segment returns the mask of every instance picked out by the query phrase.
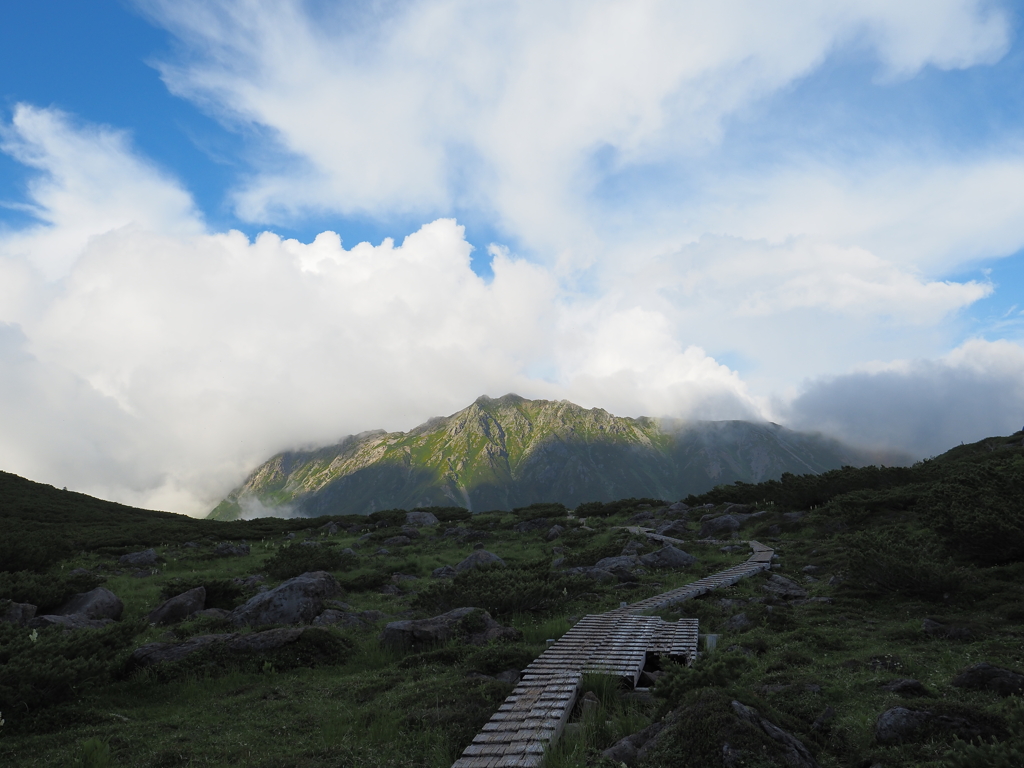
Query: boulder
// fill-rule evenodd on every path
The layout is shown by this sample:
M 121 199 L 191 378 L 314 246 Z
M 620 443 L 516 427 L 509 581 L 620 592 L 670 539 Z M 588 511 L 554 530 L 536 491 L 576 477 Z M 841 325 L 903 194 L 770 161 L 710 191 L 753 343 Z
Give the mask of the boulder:
M 576 567 L 570 568 L 565 571 L 566 575 L 578 575 L 593 579 L 599 583 L 612 583 L 618 581 L 615 575 L 609 571 L 593 566 L 588 567 Z
M 215 548 L 213 554 L 218 557 L 245 556 L 250 554 L 250 546 L 247 544 L 233 544 L 229 542 L 221 542 Z
M 468 556 L 454 567 L 457 572 L 461 572 L 484 566 L 504 566 L 505 564 L 501 558 L 494 554 L 485 550 L 481 549 L 474 551 Z
M 910 697 L 921 697 L 930 696 L 930 693 L 921 682 L 913 679 L 897 679 L 881 686 L 883 690 L 895 693 L 901 696 Z
M 672 538 L 681 539 L 685 538 L 689 533 L 687 523 L 682 520 L 675 520 L 659 527 L 655 530 L 658 534 Z
M 762 585 L 762 589 L 766 592 L 775 597 L 784 599 L 807 598 L 808 594 L 806 590 L 796 583 L 789 579 L 778 574 L 772 574 L 768 579 L 766 583 Z
M 621 555 L 601 559 L 592 567 L 596 569 L 609 572 L 621 582 L 636 581 L 636 576 L 632 570 L 640 565 L 640 559 L 634 555 Z
M 337 581 L 329 572 L 315 570 L 287 580 L 277 587 L 257 595 L 230 613 L 230 621 L 237 625 L 250 625 L 309 623 L 322 612 L 324 600 L 337 594 L 340 588 Z
M 195 613 L 204 609 L 205 605 L 206 592 L 205 587 L 200 586 L 169 599 L 150 613 L 148 617 L 149 624 L 160 625 L 172 624 L 182 621 Z
M 760 715 L 757 710 L 734 700 L 731 704 L 733 710 L 739 718 L 760 729 L 781 747 L 786 763 L 795 768 L 819 768 L 819 764 L 800 740 Z
M 688 567 L 697 562 L 697 558 L 673 546 L 669 545 L 662 548 L 654 552 L 640 557 L 640 562 L 644 565 L 651 568 L 668 568 L 675 569 Z
M 741 612 L 731 617 L 727 621 L 725 626 L 727 631 L 736 632 L 741 632 L 748 629 L 753 625 L 745 613 Z
M 406 513 L 405 520 L 405 524 L 411 526 L 431 526 L 439 524 L 438 518 L 432 513 L 420 510 L 414 510 Z
M 969 640 L 971 636 L 971 630 L 965 627 L 956 627 L 947 625 L 930 618 L 924 618 L 922 628 L 925 634 L 931 637 L 955 640 Z
M 228 633 L 192 637 L 181 643 L 154 642 L 140 647 L 131 654 L 128 663 L 129 667 L 143 668 L 162 663 L 179 661 L 196 652 L 215 646 L 222 646 L 231 652 L 241 654 L 264 654 L 294 643 L 299 640 L 309 628 L 278 628 L 249 634 Z
M 804 511 L 796 511 L 792 512 L 783 513 L 782 520 L 787 523 L 796 523 L 802 520 L 807 513 Z
M 457 572 L 453 566 L 449 565 L 445 565 L 433 570 L 431 574 L 432 578 L 453 578 Z
M 603 752 L 601 757 L 630 766 L 638 761 L 640 753 L 644 746 L 657 736 L 666 725 L 661 722 L 656 722 L 642 730 L 620 740 Z
M 0 622 L 16 624 L 23 626 L 35 616 L 38 607 L 32 604 L 11 602 L 8 606 L 0 615 Z
M 983 662 L 965 669 L 953 679 L 952 685 L 973 690 L 990 690 L 1001 696 L 1018 695 L 1024 694 L 1024 674 L 1008 669 L 999 667 Z
M 67 629 L 100 628 L 115 622 L 108 618 L 92 619 L 83 614 L 72 614 L 68 615 L 49 615 L 37 616 L 27 622 L 25 626 L 29 628 L 42 628 L 52 626 L 61 626 Z
M 543 517 L 532 520 L 524 521 L 519 523 L 513 527 L 513 530 L 518 533 L 528 533 L 544 529 L 549 527 L 550 523 L 548 519 Z
M 411 543 L 411 539 L 403 534 L 386 539 L 382 542 L 385 547 L 396 547 L 409 545 Z
M 726 534 L 731 534 L 739 529 L 741 525 L 741 519 L 735 515 L 729 514 L 725 514 L 708 520 L 703 522 L 698 538 L 703 539 L 714 538 Z
M 638 523 L 653 519 L 655 516 L 653 512 L 649 510 L 644 510 L 635 514 L 630 518 L 630 522 Z
M 152 566 L 157 563 L 157 554 L 154 549 L 150 548 L 142 551 L 126 554 L 119 558 L 118 565 L 143 568 Z
M 689 506 L 683 502 L 679 501 L 673 503 L 667 507 L 667 511 L 672 512 L 685 512 L 689 510 Z
M 196 612 L 191 616 L 194 618 L 227 619 L 230 615 L 230 611 L 224 609 L 214 608 L 207 608 Z
M 466 607 L 456 609 L 435 617 L 417 620 L 405 620 L 393 622 L 386 625 L 380 637 L 381 643 L 387 647 L 399 649 L 416 649 L 462 637 L 472 644 L 485 644 L 493 640 L 521 638 L 522 633 L 514 628 L 502 627 L 488 613 L 476 608 Z
M 54 614 L 62 616 L 81 615 L 88 619 L 99 620 L 105 619 L 119 620 L 123 612 L 124 606 L 122 601 L 110 591 L 102 587 L 98 587 L 88 592 L 77 594 L 57 610 Z
M 561 536 L 561 535 L 566 529 L 562 526 L 556 524 L 549 529 L 545 537 L 548 542 L 553 541 Z
M 421 538 L 421 534 L 418 528 L 414 526 L 404 525 L 400 528 L 401 534 L 411 539 L 417 539 Z
M 339 527 L 337 523 L 331 522 L 319 527 L 321 531 L 328 535 L 334 535 L 338 533 Z

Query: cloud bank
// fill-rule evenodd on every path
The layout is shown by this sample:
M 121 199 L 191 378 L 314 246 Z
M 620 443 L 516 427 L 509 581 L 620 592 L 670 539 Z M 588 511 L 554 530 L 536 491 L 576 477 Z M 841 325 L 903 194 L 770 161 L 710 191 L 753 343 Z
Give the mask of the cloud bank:
M 880 89 L 929 71 L 976 67 L 999 60 L 1010 43 L 1010 18 L 995 5 L 976 2 L 779 4 L 598 3 L 469 3 L 450 0 L 333 10 L 300 3 L 152 2 L 141 7 L 175 35 L 179 48 L 159 65 L 169 89 L 219 117 L 230 130 L 253 133 L 257 146 L 231 199 L 241 220 L 270 226 L 259 236 L 212 230 L 180 181 L 133 148 L 130 133 L 85 123 L 55 109 L 20 104 L 0 130 L 0 148 L 36 173 L 22 204 L 36 223 L 0 234 L 0 468 L 128 503 L 202 515 L 255 465 L 283 448 L 326 443 L 368 428 L 408 429 L 430 416 L 452 413 L 482 394 L 562 398 L 622 415 L 768 419 L 835 434 L 854 443 L 930 455 L 963 441 L 1024 425 L 1024 348 L 1014 341 L 971 338 L 958 324 L 959 313 L 998 290 L 991 280 L 949 278 L 983 258 L 1006 256 L 1024 245 L 1024 153 L 1011 141 L 964 152 L 908 150 L 903 138 L 865 138 L 862 152 L 847 157 L 813 141 L 773 145 L 769 163 L 748 132 L 759 116 L 843 51 L 871 57 Z M 274 235 L 273 224 L 324 213 L 423 221 L 378 244 L 349 244 L 329 230 L 307 243 Z M 458 210 L 489 218 L 517 247 L 490 246 L 488 277 L 476 273 Z M 730 153 L 759 160 L 731 163 Z

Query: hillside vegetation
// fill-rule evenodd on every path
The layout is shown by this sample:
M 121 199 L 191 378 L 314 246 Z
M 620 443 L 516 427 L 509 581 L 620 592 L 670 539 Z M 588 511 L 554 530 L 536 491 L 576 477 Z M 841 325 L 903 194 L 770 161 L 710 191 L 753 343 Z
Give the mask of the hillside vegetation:
M 633 691 L 606 677 L 587 678 L 588 705 L 581 703 L 560 743 L 546 758 L 546 766 L 619 766 L 607 750 L 626 736 L 661 729 L 641 756 L 628 758 L 638 768 L 819 765 L 824 768 L 1016 766 L 1024 748 L 1024 433 L 957 448 L 934 459 L 905 468 L 850 467 L 816 474 L 786 474 L 771 482 L 720 486 L 670 507 L 659 495 L 578 504 L 573 513 L 557 502 L 473 514 L 457 506 L 434 507 L 429 518 L 394 509 L 363 516 L 220 522 L 131 509 L 2 474 L 0 478 L 0 617 L 0 764 L 19 766 L 449 766 L 498 707 L 520 670 L 579 619 L 686 584 L 746 559 L 746 546 L 704 541 L 707 536 L 768 542 L 779 556 L 773 570 L 666 611 L 662 618 L 697 617 L 703 633 L 720 636 L 691 669 L 653 659 L 643 678 L 651 692 Z M 300 620 L 258 625 L 238 620 L 261 593 L 309 573 L 337 582 L 337 591 Z M 84 628 L 24 625 L 14 604 L 34 604 L 37 617 L 100 585 L 124 601 L 119 619 Z M 644 556 L 662 546 L 629 528 L 664 530 L 698 561 L 683 568 L 626 567 L 605 578 L 597 564 L 607 557 Z M 386 642 L 391 622 L 434 616 L 454 608 L 468 608 L 444 640 L 403 645 Z M 151 612 L 169 598 L 196 593 L 202 587 L 203 611 L 154 627 Z M 970 684 L 981 662 L 1008 671 L 1001 685 Z M 444 568 L 488 553 L 502 561 L 454 572 Z M 755 727 L 737 714 L 752 710 L 777 731 Z M 211 637 L 231 638 L 174 659 L 181 648 L 202 646 Z M 776 732 L 802 744 L 803 756 Z
M 784 472 L 803 474 L 868 463 L 866 455 L 819 435 L 800 434 L 773 424 L 736 421 L 696 422 L 616 417 L 601 409 L 586 409 L 566 401 L 527 400 L 512 394 L 496 399 L 484 397 L 450 417 L 433 419 L 407 433 L 370 432 L 351 437 L 332 447 L 281 453 L 260 466 L 211 513 L 210 518 L 226 520 L 275 510 L 306 516 L 371 512 L 386 508 L 457 504 L 473 510 L 508 509 L 545 501 L 562 503 L 571 508 L 582 502 L 644 496 L 676 498 L 738 480 L 753 482 L 779 477 Z

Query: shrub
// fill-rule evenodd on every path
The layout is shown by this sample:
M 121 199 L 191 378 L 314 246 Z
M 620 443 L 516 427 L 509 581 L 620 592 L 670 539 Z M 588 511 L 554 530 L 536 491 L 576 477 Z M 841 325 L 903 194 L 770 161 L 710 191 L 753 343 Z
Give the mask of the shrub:
M 926 493 L 919 506 L 921 511 L 932 523 L 950 548 L 986 565 L 1024 559 L 1024 456 L 1017 455 L 1000 466 L 966 466 L 949 473 Z
M 282 547 L 265 563 L 265 569 L 270 576 L 277 579 L 289 579 L 307 572 L 320 570 L 327 571 L 343 570 L 353 562 L 354 558 L 337 550 L 332 542 L 315 546 L 309 546 L 302 544 L 293 544 Z
M 691 667 L 676 663 L 665 664 L 665 673 L 657 681 L 655 688 L 655 696 L 662 700 L 664 710 L 671 709 L 679 704 L 688 692 L 702 688 L 726 686 L 738 679 L 750 666 L 751 662 L 745 655 L 738 653 L 716 653 L 701 659 Z
M 667 505 L 662 499 L 644 498 L 631 498 L 608 502 L 589 502 L 578 505 L 575 511 L 575 515 L 580 518 L 599 517 L 607 517 L 612 515 L 630 513 L 636 510 L 639 506 L 644 505 L 652 507 L 661 507 Z
M 342 588 L 346 592 L 364 592 L 378 589 L 391 581 L 391 575 L 384 571 L 375 571 L 370 573 L 360 574 L 348 579 L 340 579 L 339 582 Z
M 0 571 L 8 573 L 23 571 L 43 573 L 57 563 L 73 555 L 73 549 L 69 542 L 48 532 L 40 532 L 6 536 L 0 542 Z
M 536 655 L 535 650 L 523 644 L 501 643 L 495 643 L 475 650 L 465 659 L 464 666 L 469 670 L 484 674 L 493 675 L 512 669 L 522 670 L 532 662 Z
M 104 582 L 104 578 L 88 574 L 79 574 L 73 575 L 55 572 L 40 574 L 26 571 L 0 572 L 0 599 L 7 599 L 22 603 L 29 603 L 37 606 L 39 615 L 58 607 L 75 594 L 89 591 Z
M 514 508 L 512 512 L 519 520 L 524 521 L 550 517 L 559 518 L 565 517 L 568 511 L 564 504 L 558 503 L 535 503 L 525 507 Z
M 519 612 L 541 612 L 549 610 L 593 588 L 593 581 L 579 577 L 554 574 L 550 572 L 546 563 L 533 565 L 498 568 L 477 568 L 457 574 L 453 579 L 439 581 L 418 594 L 413 604 L 416 608 L 440 613 L 456 608 L 469 606 L 483 609 L 496 616 Z
M 371 513 L 368 517 L 369 521 L 379 528 L 395 527 L 403 525 L 405 521 L 406 510 L 402 509 L 389 509 Z
M 841 542 L 846 548 L 850 575 L 856 580 L 873 586 L 879 590 L 931 599 L 940 598 L 957 590 L 963 584 L 963 574 L 946 554 L 934 536 L 900 527 L 891 526 L 842 537 Z
M 58 703 L 91 687 L 108 682 L 120 671 L 131 648 L 134 637 L 145 628 L 144 622 L 125 621 L 97 629 L 66 632 L 59 626 L 38 630 L 33 641 L 30 631 L 20 626 L 0 623 L 0 666 L 3 670 L 0 680 L 0 710 L 8 714 L 8 724 L 16 728 L 19 714 Z
M 955 741 L 952 748 L 946 755 L 942 764 L 944 768 L 1018 768 L 1024 764 L 1024 701 L 1018 698 L 1012 698 L 1009 703 L 1006 720 L 1009 734 L 1005 740 L 1001 741 L 977 739 L 975 742 Z

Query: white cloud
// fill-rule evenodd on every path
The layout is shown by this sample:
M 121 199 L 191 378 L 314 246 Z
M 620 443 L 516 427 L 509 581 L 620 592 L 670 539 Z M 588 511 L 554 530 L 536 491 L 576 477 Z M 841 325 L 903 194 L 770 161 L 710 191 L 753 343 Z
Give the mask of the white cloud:
M 377 6 L 367 12 L 313 12 L 303 3 L 197 2 L 146 0 L 140 4 L 183 42 L 187 53 L 162 65 L 165 81 L 174 92 L 195 100 L 231 123 L 259 127 L 287 159 L 272 170 L 260 168 L 237 195 L 239 214 L 259 222 L 312 209 L 389 216 L 400 210 L 430 216 L 458 205 L 485 211 L 545 257 L 583 266 L 612 234 L 603 224 L 607 212 L 592 197 L 598 184 L 612 173 L 669 165 L 683 178 L 701 172 L 699 157 L 722 138 L 724 123 L 810 74 L 838 49 L 857 45 L 873 51 L 887 78 L 907 78 L 926 67 L 959 68 L 996 61 L 1006 50 L 1010 35 L 1008 15 L 987 2 L 960 0 L 900 3 L 854 0 L 821 4 L 795 0 L 770 5 L 732 0 L 712 4 L 669 0 L 577 0 L 567 3 L 442 0 Z M 668 218 L 681 218 L 677 194 L 668 200 L 644 200 Z M 747 176 L 731 188 L 773 186 Z M 627 247 L 645 234 L 633 227 L 622 238 Z M 676 226 L 666 235 L 678 243 L 690 230 Z M 698 235 L 715 229 L 713 220 L 697 221 Z
M 0 131 L 0 150 L 39 172 L 28 188 L 30 210 L 41 222 L 21 231 L 0 233 L 0 257 L 25 262 L 51 279 L 63 275 L 80 254 L 91 236 L 121 227 L 135 227 L 152 231 L 190 233 L 202 230 L 198 214 L 188 193 L 153 165 L 132 152 L 127 136 L 121 131 L 90 126 L 73 126 L 69 116 L 59 111 L 22 104 L 15 106 L 12 122 Z
M 797 428 L 820 428 L 867 447 L 904 449 L 919 457 L 936 455 L 961 442 L 972 442 L 991 435 L 1011 434 L 1024 426 L 1024 347 L 1006 341 L 971 340 L 938 360 L 912 360 L 872 366 L 870 370 L 813 381 L 788 408 L 789 421 Z

